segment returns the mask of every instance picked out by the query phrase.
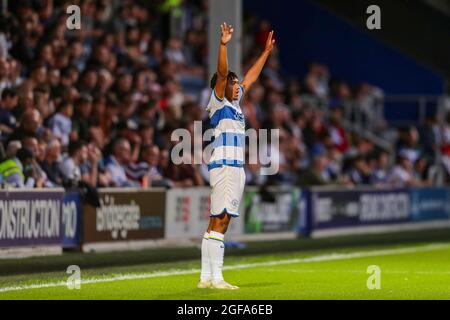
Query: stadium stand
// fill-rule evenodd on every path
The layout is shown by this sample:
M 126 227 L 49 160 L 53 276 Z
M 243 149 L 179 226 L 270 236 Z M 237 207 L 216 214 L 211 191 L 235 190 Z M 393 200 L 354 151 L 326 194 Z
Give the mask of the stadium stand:
M 9 3 L 9 12 L 0 18 L 0 125 L 2 148 L 2 183 L 22 187 L 73 187 L 82 182 L 94 187 L 186 187 L 207 185 L 208 175 L 205 165 L 173 165 L 169 155 L 174 144 L 169 135 L 176 128 L 192 129 L 192 122 L 206 120 L 205 108 L 210 92 L 207 86 L 207 1 L 184 1 L 182 5 L 183 17 L 180 34 L 171 35 L 165 26 L 169 23 L 167 9 L 158 1 L 128 1 L 80 1 L 83 18 L 81 32 L 67 31 L 65 10 L 70 1 L 51 2 L 17 1 Z M 444 164 L 448 163 L 448 120 L 442 127 L 431 115 L 422 127 L 391 128 L 384 119 L 380 107 L 384 94 L 380 88 L 367 83 L 352 87 L 344 81 L 333 79 L 326 65 L 311 61 L 308 73 L 294 78 L 285 76 L 276 48 L 266 65 L 260 81 L 250 89 L 243 102 L 247 128 L 280 128 L 280 172 L 273 176 L 259 176 L 260 165 L 246 165 L 247 185 L 328 185 L 429 186 L 437 184 L 441 176 L 436 155 L 442 149 Z M 243 57 L 243 72 L 247 70 L 259 53 L 271 28 L 270 22 L 249 14 L 244 20 Z M 32 152 L 32 159 L 24 163 L 16 154 L 22 147 Z M 7 175 L 11 166 L 21 173 L 14 179 Z M 386 139 L 385 132 L 393 133 L 394 140 Z

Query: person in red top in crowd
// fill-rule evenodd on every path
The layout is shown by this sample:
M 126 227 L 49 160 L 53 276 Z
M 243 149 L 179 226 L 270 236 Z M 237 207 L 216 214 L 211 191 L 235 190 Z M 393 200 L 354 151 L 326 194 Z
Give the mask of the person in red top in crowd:
M 328 129 L 330 135 L 332 140 L 335 147 L 339 152 L 344 153 L 348 150 L 349 146 L 349 142 L 347 137 L 346 132 L 341 123 L 343 112 L 342 108 L 338 107 L 334 107 L 332 111 L 330 119 L 330 125 Z

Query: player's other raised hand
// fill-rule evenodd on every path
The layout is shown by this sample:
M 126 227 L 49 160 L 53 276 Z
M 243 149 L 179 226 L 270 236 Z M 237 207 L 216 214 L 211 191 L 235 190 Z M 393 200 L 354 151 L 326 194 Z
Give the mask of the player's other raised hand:
M 228 25 L 224 22 L 225 23 L 221 24 L 221 44 L 225 45 L 231 40 L 234 29 L 230 26 L 232 25 Z
M 265 51 L 267 52 L 271 52 L 273 48 L 275 43 L 275 39 L 273 39 L 273 35 L 274 31 L 270 31 L 270 32 L 266 41 L 265 47 Z

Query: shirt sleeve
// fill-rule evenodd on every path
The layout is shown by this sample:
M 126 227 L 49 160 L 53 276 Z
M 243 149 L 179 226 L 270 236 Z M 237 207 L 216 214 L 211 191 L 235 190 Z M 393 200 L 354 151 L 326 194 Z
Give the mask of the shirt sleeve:
M 223 104 L 224 98 L 222 99 L 219 98 L 216 93 L 215 89 L 213 89 L 211 93 L 210 99 L 208 104 L 206 110 L 211 114 L 216 110 L 220 108 Z

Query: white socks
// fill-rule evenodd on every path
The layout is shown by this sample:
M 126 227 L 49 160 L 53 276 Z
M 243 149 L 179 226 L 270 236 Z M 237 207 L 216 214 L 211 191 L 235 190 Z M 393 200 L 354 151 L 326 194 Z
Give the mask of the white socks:
M 208 241 L 210 233 L 206 232 L 205 233 L 202 240 L 201 249 L 201 272 L 200 279 L 202 282 L 206 281 L 211 280 L 212 276 L 212 272 L 211 267 L 207 244 L 208 244 L 209 240 Z
M 212 276 L 212 281 L 215 282 L 223 281 L 223 277 L 222 272 L 224 256 L 224 234 L 214 231 L 209 232 L 209 238 L 206 242 L 207 251 L 209 255 L 210 264 L 211 268 Z

